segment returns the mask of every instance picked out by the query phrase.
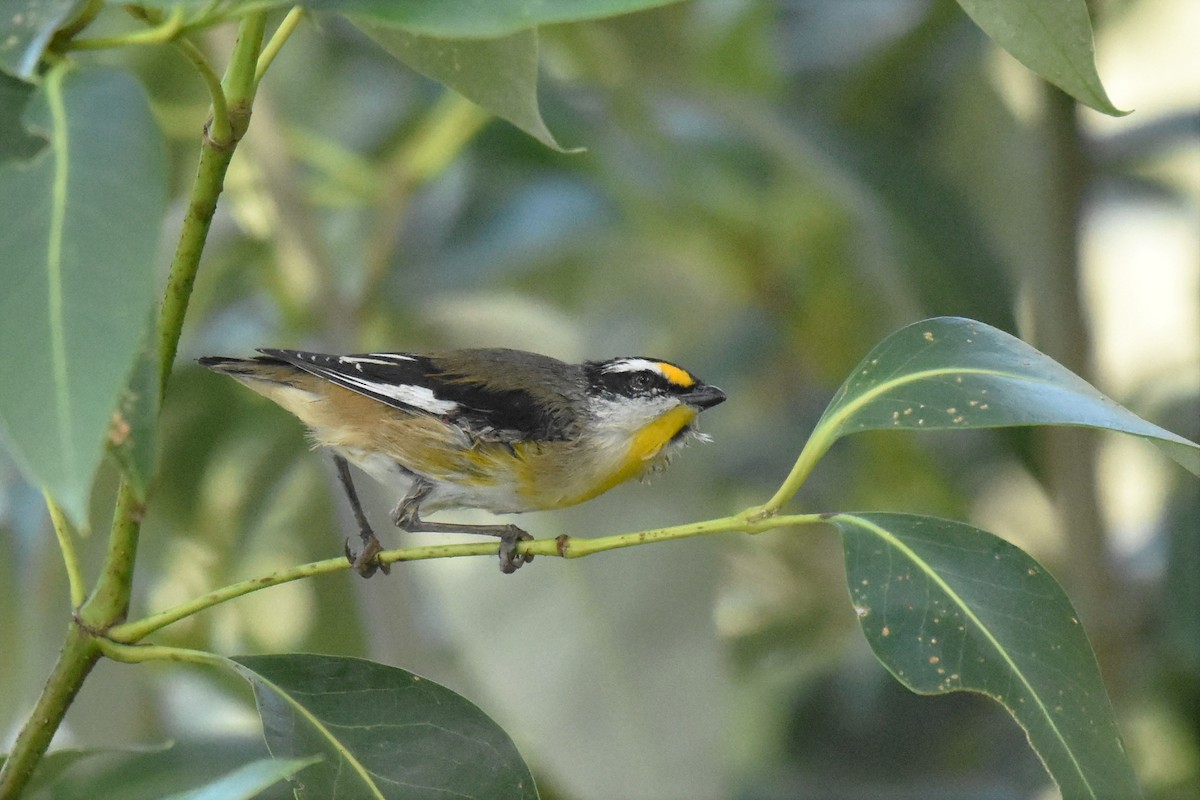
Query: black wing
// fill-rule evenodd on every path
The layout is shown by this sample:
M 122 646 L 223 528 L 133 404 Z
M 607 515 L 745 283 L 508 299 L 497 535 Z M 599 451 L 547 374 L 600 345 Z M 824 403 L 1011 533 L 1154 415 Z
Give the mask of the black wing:
M 401 353 L 369 353 L 338 356 L 291 350 L 259 349 L 264 355 L 280 360 L 333 383 L 393 407 L 432 415 L 457 424 L 474 437 L 503 441 L 562 439 L 568 436 L 567 428 L 574 418 L 563 398 L 513 387 L 508 380 L 484 381 L 460 368 L 462 358 Z M 458 351 L 455 355 L 469 353 L 476 358 L 486 358 L 487 351 Z M 538 390 L 544 388 L 545 382 L 532 375 L 528 378 Z

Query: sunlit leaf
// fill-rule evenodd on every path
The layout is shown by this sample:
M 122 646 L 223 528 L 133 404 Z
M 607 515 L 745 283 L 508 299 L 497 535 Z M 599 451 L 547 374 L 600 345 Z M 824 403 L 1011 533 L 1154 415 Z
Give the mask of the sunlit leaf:
M 862 629 L 878 659 L 903 684 L 917 693 L 932 694 L 966 691 L 982 693 L 1002 704 L 1025 730 L 1031 744 L 1067 798 L 1135 798 L 1140 796 L 1092 650 L 1069 599 L 1054 579 L 1024 551 L 991 534 L 961 523 L 905 513 L 837 514 L 828 520 L 838 528 L 843 538 L 848 585 Z
M 537 98 L 538 64 L 538 43 L 536 30 L 525 30 L 495 39 L 454 39 L 423 36 L 375 24 L 365 17 L 352 16 L 351 21 L 396 58 L 421 73 L 448 86 L 483 108 L 508 121 L 553 149 L 563 150 L 542 120 Z
M 0 70 L 16 77 L 32 78 L 42 54 L 56 29 L 68 19 L 76 6 L 80 5 L 80 0 L 7 0 L 0 16 Z
M 181 793 L 171 795 L 163 800 L 251 800 L 259 795 L 264 790 L 319 761 L 319 756 L 306 759 L 264 759 L 247 764 L 199 788 Z
M 1107 96 L 1096 69 L 1092 30 L 1086 0 L 958 0 L 961 7 L 989 37 L 1027 67 L 1083 103 L 1103 113 L 1118 116 L 1128 113 L 1115 107 Z
M 154 263 L 166 192 L 165 146 L 141 88 L 129 75 L 112 69 L 59 67 L 47 74 L 26 111 L 28 128 L 44 133 L 50 144 L 32 160 L 0 165 L 0 207 L 6 210 L 0 233 L 0 372 L 0 428 L 15 457 L 31 481 L 49 490 L 76 525 L 82 524 L 91 479 L 101 457 L 116 404 L 142 344 L 153 301 Z
M 239 657 L 234 660 L 254 688 L 268 746 L 276 757 L 324 756 L 324 761 L 306 770 L 297 796 L 325 800 L 340 798 L 425 798 L 530 799 L 538 797 L 531 775 L 508 735 L 469 701 L 443 687 L 400 669 L 355 658 L 302 654 Z
M 813 431 L 817 449 L 827 448 L 837 438 L 857 431 L 891 429 L 958 429 L 1045 425 L 1083 426 L 1124 432 L 1147 439 L 1191 472 L 1200 475 L 1200 446 L 1138 417 L 1047 356 L 1017 338 L 982 323 L 960 318 L 942 317 L 915 323 L 889 336 L 863 359 L 840 389 Z

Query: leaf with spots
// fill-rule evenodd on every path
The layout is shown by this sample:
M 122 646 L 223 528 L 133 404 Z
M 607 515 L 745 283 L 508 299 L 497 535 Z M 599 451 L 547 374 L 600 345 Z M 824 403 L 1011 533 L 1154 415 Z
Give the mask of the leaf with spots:
M 968 691 L 985 694 L 1003 705 L 1022 727 L 1065 798 L 1135 798 L 1140 796 L 1091 647 L 1067 596 L 1057 582 L 1029 555 L 994 535 L 962 523 L 928 517 L 895 513 L 837 514 L 829 519 L 842 534 L 849 590 L 863 630 L 877 658 L 905 686 L 921 695 Z
M 456 798 L 535 800 L 538 796 L 531 774 L 507 734 L 471 702 L 443 687 L 404 670 L 360 659 L 310 654 L 235 657 L 235 665 L 253 687 L 268 747 L 275 758 L 304 758 L 318 754 L 324 759 L 297 777 L 296 797 L 326 800 L 369 798 L 402 798 L 409 800 Z
M 942 317 L 915 323 L 889 336 L 869 353 L 840 388 L 814 430 L 804 460 L 811 465 L 841 436 L 866 430 L 901 429 L 933 430 L 1044 425 L 1080 426 L 1112 430 L 1145 438 L 1194 474 L 1200 475 L 1200 446 L 1139 417 L 1106 396 L 1057 362 L 1020 340 L 991 326 L 964 318 Z

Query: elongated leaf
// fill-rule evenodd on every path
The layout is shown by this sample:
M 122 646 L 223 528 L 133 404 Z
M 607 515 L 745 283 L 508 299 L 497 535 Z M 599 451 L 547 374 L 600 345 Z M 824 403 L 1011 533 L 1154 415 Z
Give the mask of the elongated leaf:
M 310 0 L 309 7 L 352 13 L 384 25 L 389 25 L 422 35 L 465 38 L 484 38 L 502 36 L 542 25 L 581 21 L 615 16 L 670 4 L 680 0 L 555 0 L 551 2 L 529 2 L 525 0 L 478 0 L 468 3 L 449 3 L 439 0 Z
M 375 24 L 365 17 L 350 16 L 351 21 L 396 58 L 421 73 L 446 85 L 492 113 L 510 122 L 553 149 L 563 151 L 543 121 L 539 110 L 537 94 L 538 68 L 538 44 L 536 31 L 531 29 L 492 39 L 458 39 L 436 38 L 412 34 L 399 29 Z
M 48 73 L 27 109 L 28 128 L 44 132 L 50 143 L 34 160 L 0 165 L 0 207 L 6 210 L 0 230 L 0 374 L 0 429 L 29 480 L 49 490 L 76 525 L 82 524 L 91 478 L 102 455 L 113 412 L 141 344 L 153 302 L 154 261 L 166 194 L 165 146 L 140 86 L 127 74 L 107 68 L 59 68 Z
M 899 681 L 917 693 L 932 694 L 966 691 L 982 693 L 1002 704 L 1021 726 L 1065 797 L 1123 800 L 1140 796 L 1092 650 L 1071 604 L 1061 587 L 1040 565 L 1020 549 L 987 532 L 956 522 L 903 513 L 838 514 L 829 519 L 842 533 L 849 589 L 863 630 L 876 656 Z
M 234 658 L 253 686 L 268 745 L 275 757 L 325 756 L 323 762 L 306 770 L 298 797 L 325 800 L 340 798 L 425 798 L 530 799 L 538 797 L 533 779 L 508 735 L 469 701 L 441 686 L 400 669 L 358 659 L 322 655 L 292 654 Z
M 79 0 L 7 0 L 0 16 L 0 70 L 16 77 L 31 78 L 34 74 L 42 54 L 56 29 L 66 21 L 75 7 L 79 5 Z
M 163 800 L 251 800 L 266 789 L 311 765 L 320 761 L 319 756 L 306 759 L 264 759 L 247 764 L 197 789 L 169 796 Z
M 820 452 L 841 436 L 863 430 L 985 428 L 1036 425 L 1082 426 L 1113 430 L 1146 438 L 1191 472 L 1200 476 L 1200 446 L 1138 417 L 1047 356 L 1014 337 L 982 323 L 960 318 L 942 317 L 915 323 L 889 336 L 866 356 L 839 390 L 814 430 L 813 439 Z
M 197 786 L 206 785 L 235 773 L 248 762 L 270 760 L 261 739 L 224 735 L 218 739 L 190 740 L 175 744 L 114 750 L 57 751 L 47 754 L 39 764 L 21 800 L 160 800 Z M 222 800 L 251 795 L 217 794 Z
M 989 37 L 1028 68 L 1066 92 L 1079 101 L 1103 113 L 1119 116 L 1129 113 L 1115 107 L 1108 97 L 1096 70 L 1092 29 L 1085 0 L 958 0 L 960 6 Z
M 543 25 L 605 18 L 667 5 L 681 0 L 559 0 L 530 2 L 526 0 L 470 0 L 466 2 L 448 2 L 444 0 L 307 0 L 303 5 L 315 11 L 329 11 L 355 15 L 365 21 L 427 36 L 454 38 L 494 38 Z M 197 8 L 210 4 L 210 0 L 143 0 L 142 5 L 165 7 L 181 5 Z M 246 10 L 295 5 L 291 0 L 249 0 L 239 5 Z

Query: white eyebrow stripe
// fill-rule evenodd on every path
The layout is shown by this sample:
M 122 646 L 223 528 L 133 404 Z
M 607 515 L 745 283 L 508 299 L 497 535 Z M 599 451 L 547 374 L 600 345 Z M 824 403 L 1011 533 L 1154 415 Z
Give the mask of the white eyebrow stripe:
M 604 373 L 651 371 L 663 376 L 663 371 L 657 362 L 641 358 L 629 358 L 617 361 L 607 365 L 602 369 Z
M 343 373 L 338 376 L 339 381 L 373 394 L 390 398 L 409 406 L 434 414 L 449 414 L 461 408 L 457 402 L 438 399 L 432 390 L 427 387 L 411 384 L 387 384 L 370 381 Z

